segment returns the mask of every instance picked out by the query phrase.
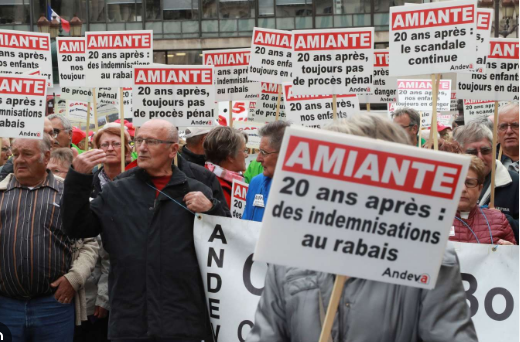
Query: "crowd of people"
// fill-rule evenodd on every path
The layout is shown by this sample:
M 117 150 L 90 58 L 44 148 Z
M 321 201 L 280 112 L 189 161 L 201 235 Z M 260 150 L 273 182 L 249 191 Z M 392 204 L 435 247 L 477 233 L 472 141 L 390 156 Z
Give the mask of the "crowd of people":
M 195 213 L 230 217 L 232 181 L 239 180 L 250 184 L 242 219 L 262 222 L 285 131 L 292 123 L 285 121 L 270 122 L 258 130 L 261 139 L 255 161 L 248 162 L 247 134 L 228 126 L 186 128 L 185 141 L 180 141 L 177 128 L 167 121 L 156 119 L 146 122 L 137 131 L 128 122 L 122 141 L 119 123 L 108 124 L 89 137 L 59 114 L 45 117 L 43 140 L 2 138 L 0 162 L 0 321 L 10 329 L 14 341 L 213 341 L 201 274 L 194 246 L 193 229 Z M 427 290 L 353 278 L 347 281 L 341 300 L 338 319 L 333 328 L 334 340 L 363 341 L 478 341 L 466 301 L 457 257 L 453 249 L 447 247 L 435 289 Z M 438 148 L 444 153 L 471 154 L 471 161 L 449 237 L 452 241 L 501 245 L 518 244 L 519 103 L 512 103 L 500 108 L 498 119 L 498 138 L 497 155 L 492 154 L 492 117 L 464 123 L 459 118 L 452 129 L 443 129 Z M 317 341 L 334 281 L 334 275 L 270 265 L 252 330 L 247 341 Z M 420 114 L 410 107 L 395 110 L 391 120 L 370 114 L 358 115 L 328 126 L 327 130 L 421 147 L 429 144 L 421 137 Z M 495 177 L 494 203 L 491 207 L 491 175 Z M 127 168 L 121 171 L 122 154 Z M 493 158 L 496 162 L 495 173 L 491 172 Z

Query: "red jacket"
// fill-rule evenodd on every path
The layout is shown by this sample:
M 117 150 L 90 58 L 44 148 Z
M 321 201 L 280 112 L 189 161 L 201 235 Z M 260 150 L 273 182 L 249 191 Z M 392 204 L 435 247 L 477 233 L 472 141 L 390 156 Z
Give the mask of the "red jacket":
M 482 213 L 477 206 L 469 213 L 468 219 L 464 219 L 460 217 L 460 213 L 458 210 L 453 223 L 455 236 L 450 236 L 449 240 L 453 241 L 473 243 L 477 243 L 475 237 L 468 227 L 458 220 L 460 219 L 465 222 L 473 231 L 478 238 L 480 243 L 489 244 L 496 244 L 500 238 L 501 239 L 511 242 L 516 245 L 517 243 L 515 239 L 513 231 L 506 217 L 500 211 L 482 208 Z M 487 217 L 493 238 L 493 242 L 491 239 L 489 229 L 486 220 Z
M 231 183 L 224 179 L 217 176 L 217 178 L 222 188 L 223 192 L 225 198 L 229 208 L 231 208 L 231 201 L 232 183 Z

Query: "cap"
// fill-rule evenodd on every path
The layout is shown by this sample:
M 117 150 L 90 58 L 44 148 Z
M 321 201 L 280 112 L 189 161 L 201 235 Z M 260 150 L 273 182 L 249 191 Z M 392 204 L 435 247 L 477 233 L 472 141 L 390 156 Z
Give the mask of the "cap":
M 437 123 L 437 132 L 440 132 L 446 129 L 451 129 L 451 127 L 450 126 L 446 126 L 439 123 Z
M 185 129 L 185 137 L 186 139 L 201 135 L 209 133 L 213 127 L 190 127 Z
M 76 127 L 73 127 L 72 134 L 72 143 L 76 145 L 78 145 L 81 141 L 81 140 L 85 139 L 86 135 L 86 133 L 80 129 Z
M 135 128 L 132 123 L 128 122 L 125 118 L 124 122 L 125 128 L 126 126 L 127 131 L 130 135 L 132 137 L 136 136 L 135 135 Z M 115 123 L 119 123 L 120 125 L 120 119 L 118 119 L 113 122 Z

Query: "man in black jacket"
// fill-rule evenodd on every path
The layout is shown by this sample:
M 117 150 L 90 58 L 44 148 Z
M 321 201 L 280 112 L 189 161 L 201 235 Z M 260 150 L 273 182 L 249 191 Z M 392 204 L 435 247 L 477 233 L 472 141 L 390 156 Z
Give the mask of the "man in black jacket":
M 208 187 L 188 177 L 176 167 L 171 165 L 179 147 L 177 133 L 174 126 L 164 120 L 151 120 L 142 126 L 135 140 L 138 153 L 138 167 L 133 174 L 105 185 L 102 192 L 89 204 L 89 196 L 92 190 L 92 169 L 96 164 L 103 163 L 105 156 L 103 150 L 92 150 L 77 157 L 66 179 L 62 207 L 64 229 L 70 237 L 92 237 L 101 233 L 104 246 L 110 256 L 109 293 L 111 312 L 109 324 L 109 340 L 146 340 L 165 339 L 176 341 L 192 341 L 209 340 L 210 333 L 203 287 L 193 241 L 193 227 L 194 211 L 214 215 L 225 215 L 224 211 Z

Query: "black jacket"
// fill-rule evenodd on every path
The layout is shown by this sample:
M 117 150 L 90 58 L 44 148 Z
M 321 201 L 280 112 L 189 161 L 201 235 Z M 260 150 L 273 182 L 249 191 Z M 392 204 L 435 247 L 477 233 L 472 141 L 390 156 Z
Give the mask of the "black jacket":
M 96 236 L 101 233 L 104 247 L 110 255 L 109 294 L 111 310 L 109 324 L 109 339 L 131 339 L 158 338 L 208 340 L 211 333 L 208 321 L 203 286 L 193 241 L 193 225 L 194 215 L 162 194 L 155 198 L 156 190 L 150 187 L 153 183 L 145 170 L 138 168 L 132 174 L 107 184 L 94 200 L 89 203 L 93 185 L 93 175 L 85 175 L 70 169 L 65 181 L 65 188 L 62 201 L 62 216 L 64 229 L 68 235 L 75 238 Z M 189 178 L 176 167 L 172 167 L 173 173 L 170 181 L 162 191 L 180 203 L 187 192 L 200 191 L 214 202 L 213 208 L 206 214 L 225 215 L 217 199 L 212 199 L 211 190 L 199 182 Z
M 0 181 L 1 181 L 6 178 L 9 174 L 14 172 L 13 158 L 9 158 L 3 166 L 1 171 L 0 172 Z
M 188 161 L 194 163 L 203 167 L 204 167 L 205 163 L 206 160 L 205 155 L 202 155 L 196 154 L 189 150 L 185 144 L 181 149 L 180 154 Z

